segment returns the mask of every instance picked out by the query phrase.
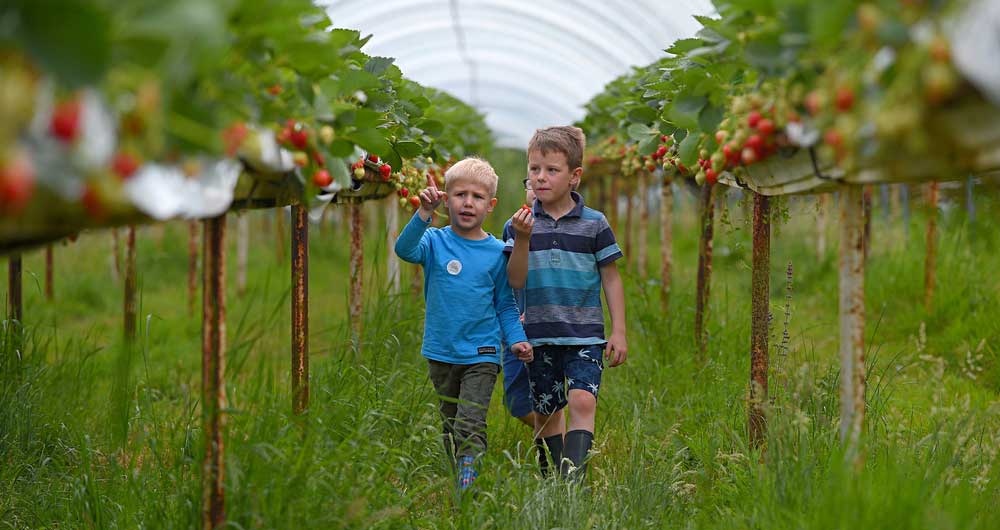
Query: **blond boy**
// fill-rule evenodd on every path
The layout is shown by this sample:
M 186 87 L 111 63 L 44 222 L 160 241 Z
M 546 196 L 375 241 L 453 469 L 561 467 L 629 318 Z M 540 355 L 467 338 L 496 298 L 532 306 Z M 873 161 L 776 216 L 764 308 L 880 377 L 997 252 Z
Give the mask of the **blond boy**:
M 521 360 L 531 360 L 532 349 L 524 334 L 507 276 L 503 244 L 482 229 L 483 221 L 496 205 L 497 174 L 486 161 L 468 157 L 453 166 L 445 173 L 445 192 L 439 191 L 433 181 L 420 194 L 420 207 L 398 238 L 394 249 L 402 260 L 423 265 L 426 309 L 422 354 L 428 359 L 430 379 L 439 395 L 446 453 L 458 457 L 458 487 L 464 491 L 476 480 L 475 461 L 486 449 L 486 416 L 501 361 L 502 342 L 506 342 Z M 430 227 L 433 211 L 446 201 L 451 225 L 441 229 Z

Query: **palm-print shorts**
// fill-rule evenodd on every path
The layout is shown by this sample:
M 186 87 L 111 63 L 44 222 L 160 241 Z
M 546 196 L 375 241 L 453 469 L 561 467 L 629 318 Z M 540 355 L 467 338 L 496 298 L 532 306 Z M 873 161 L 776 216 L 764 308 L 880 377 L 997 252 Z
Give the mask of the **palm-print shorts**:
M 541 345 L 534 348 L 534 361 L 526 364 L 534 411 L 544 415 L 550 415 L 566 406 L 568 390 L 576 389 L 588 392 L 597 398 L 604 366 L 602 358 L 604 347 L 603 343 L 594 345 Z

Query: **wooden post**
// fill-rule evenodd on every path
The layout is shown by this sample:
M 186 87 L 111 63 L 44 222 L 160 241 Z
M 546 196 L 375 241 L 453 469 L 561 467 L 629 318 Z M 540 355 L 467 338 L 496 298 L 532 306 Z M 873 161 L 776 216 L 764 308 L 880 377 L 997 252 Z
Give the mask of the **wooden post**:
M 673 206 L 674 200 L 671 181 L 670 177 L 664 177 L 661 192 L 660 216 L 661 268 L 661 309 L 664 314 L 668 313 L 672 274 L 672 234 Z
M 299 415 L 307 411 L 309 402 L 308 318 L 308 215 L 307 208 L 300 204 L 292 205 L 291 254 L 292 258 L 291 267 L 292 295 L 291 310 L 292 328 L 291 332 L 292 342 L 292 362 L 291 377 L 293 414 Z
M 22 260 L 21 256 L 18 252 L 17 254 L 11 254 L 8 259 L 8 319 L 22 322 L 23 312 L 22 283 Z
M 849 462 L 856 464 L 860 462 L 860 441 L 865 411 L 865 380 L 864 347 L 865 314 L 864 299 L 864 211 L 862 190 L 857 186 L 843 187 L 840 219 L 841 231 L 839 277 L 839 301 L 841 380 L 841 406 L 840 439 L 847 447 L 846 455 Z
M 924 305 L 927 312 L 931 311 L 932 307 L 934 290 L 935 290 L 937 246 L 937 231 L 939 188 L 939 182 L 931 182 L 928 186 L 928 221 L 926 233 L 925 282 Z
M 695 336 L 699 353 L 704 354 L 707 347 L 707 333 L 705 329 L 705 323 L 707 319 L 707 309 L 710 293 L 714 219 L 714 185 L 706 185 L 702 187 L 701 216 L 701 234 L 699 246 L 699 259 L 697 275 L 695 326 Z
M 352 332 L 352 339 L 358 352 L 361 352 L 362 318 L 363 258 L 363 227 L 362 204 L 350 204 L 351 245 L 350 250 L 350 289 L 349 294 L 350 320 Z
M 45 257 L 46 268 L 45 273 L 45 296 L 47 300 L 52 301 L 54 298 L 54 259 L 53 252 L 54 254 L 53 246 L 50 244 L 46 246 Z
M 762 447 L 766 438 L 766 423 L 765 408 L 768 401 L 768 378 L 769 358 L 768 341 L 769 301 L 770 233 L 770 218 L 769 197 L 754 193 L 753 221 L 751 326 L 750 399 L 748 410 L 748 429 L 752 446 L 756 448 Z
M 639 221 L 637 241 L 637 265 L 639 278 L 644 281 L 647 277 L 647 246 L 649 217 L 648 188 L 649 172 L 642 170 L 639 175 L 638 189 L 639 205 Z
M 246 292 L 247 280 L 248 256 L 249 248 L 249 219 L 246 213 L 242 211 L 237 218 L 237 293 L 242 296 Z
M 202 387 L 202 410 L 205 441 L 205 454 L 202 466 L 202 529 L 214 529 L 222 526 L 225 521 L 224 496 L 224 455 L 223 434 L 225 423 L 226 394 L 224 382 L 226 342 L 225 311 L 225 231 L 226 219 L 224 215 L 204 220 L 203 257 Z
M 188 261 L 188 295 L 189 315 L 194 315 L 195 304 L 197 289 L 198 251 L 198 222 L 191 219 L 188 223 L 189 231 L 188 252 L 189 250 Z
M 124 275 L 123 327 L 125 341 L 130 345 L 134 343 L 136 336 L 137 318 L 136 295 L 137 281 L 135 239 L 135 228 L 132 224 L 127 227 Z
M 394 294 L 398 293 L 400 289 L 400 261 L 394 250 L 395 242 L 399 234 L 399 207 L 397 203 L 396 195 L 390 195 L 387 199 L 386 203 L 387 213 L 387 239 L 386 243 L 387 269 L 388 283 L 390 288 L 390 292 Z
M 824 193 L 817 196 L 817 229 L 816 248 L 818 259 L 825 259 L 827 248 L 827 227 L 829 194 Z

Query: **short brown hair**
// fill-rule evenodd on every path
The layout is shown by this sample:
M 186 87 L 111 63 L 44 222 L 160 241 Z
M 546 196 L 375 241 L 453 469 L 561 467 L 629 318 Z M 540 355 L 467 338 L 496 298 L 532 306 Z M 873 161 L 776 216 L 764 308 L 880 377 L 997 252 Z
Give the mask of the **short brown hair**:
M 498 177 L 493 168 L 488 162 L 476 157 L 468 157 L 451 166 L 445 173 L 445 189 L 447 192 L 452 182 L 459 180 L 469 180 L 485 186 L 491 198 L 495 197 L 498 183 Z
M 577 127 L 569 126 L 555 126 L 536 130 L 528 145 L 528 152 L 535 151 L 540 151 L 543 155 L 549 152 L 561 152 L 566 156 L 567 162 L 571 171 L 578 167 L 582 167 L 583 153 L 585 149 L 586 141 L 583 130 Z

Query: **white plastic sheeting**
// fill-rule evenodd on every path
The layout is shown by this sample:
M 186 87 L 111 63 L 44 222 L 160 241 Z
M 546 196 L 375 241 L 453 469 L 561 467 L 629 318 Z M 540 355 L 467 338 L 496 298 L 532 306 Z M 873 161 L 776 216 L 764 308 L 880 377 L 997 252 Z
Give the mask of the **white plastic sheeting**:
M 582 105 L 602 90 L 605 84 L 634 66 L 645 65 L 664 55 L 664 49 L 677 39 L 691 36 L 701 27 L 692 15 L 713 13 L 709 0 L 384 0 L 317 0 L 317 4 L 326 8 L 334 27 L 352 28 L 373 36 L 364 49 L 368 54 L 394 57 L 405 76 L 424 85 L 443 89 L 484 112 L 501 145 L 523 147 L 535 128 L 571 123 L 584 116 Z

